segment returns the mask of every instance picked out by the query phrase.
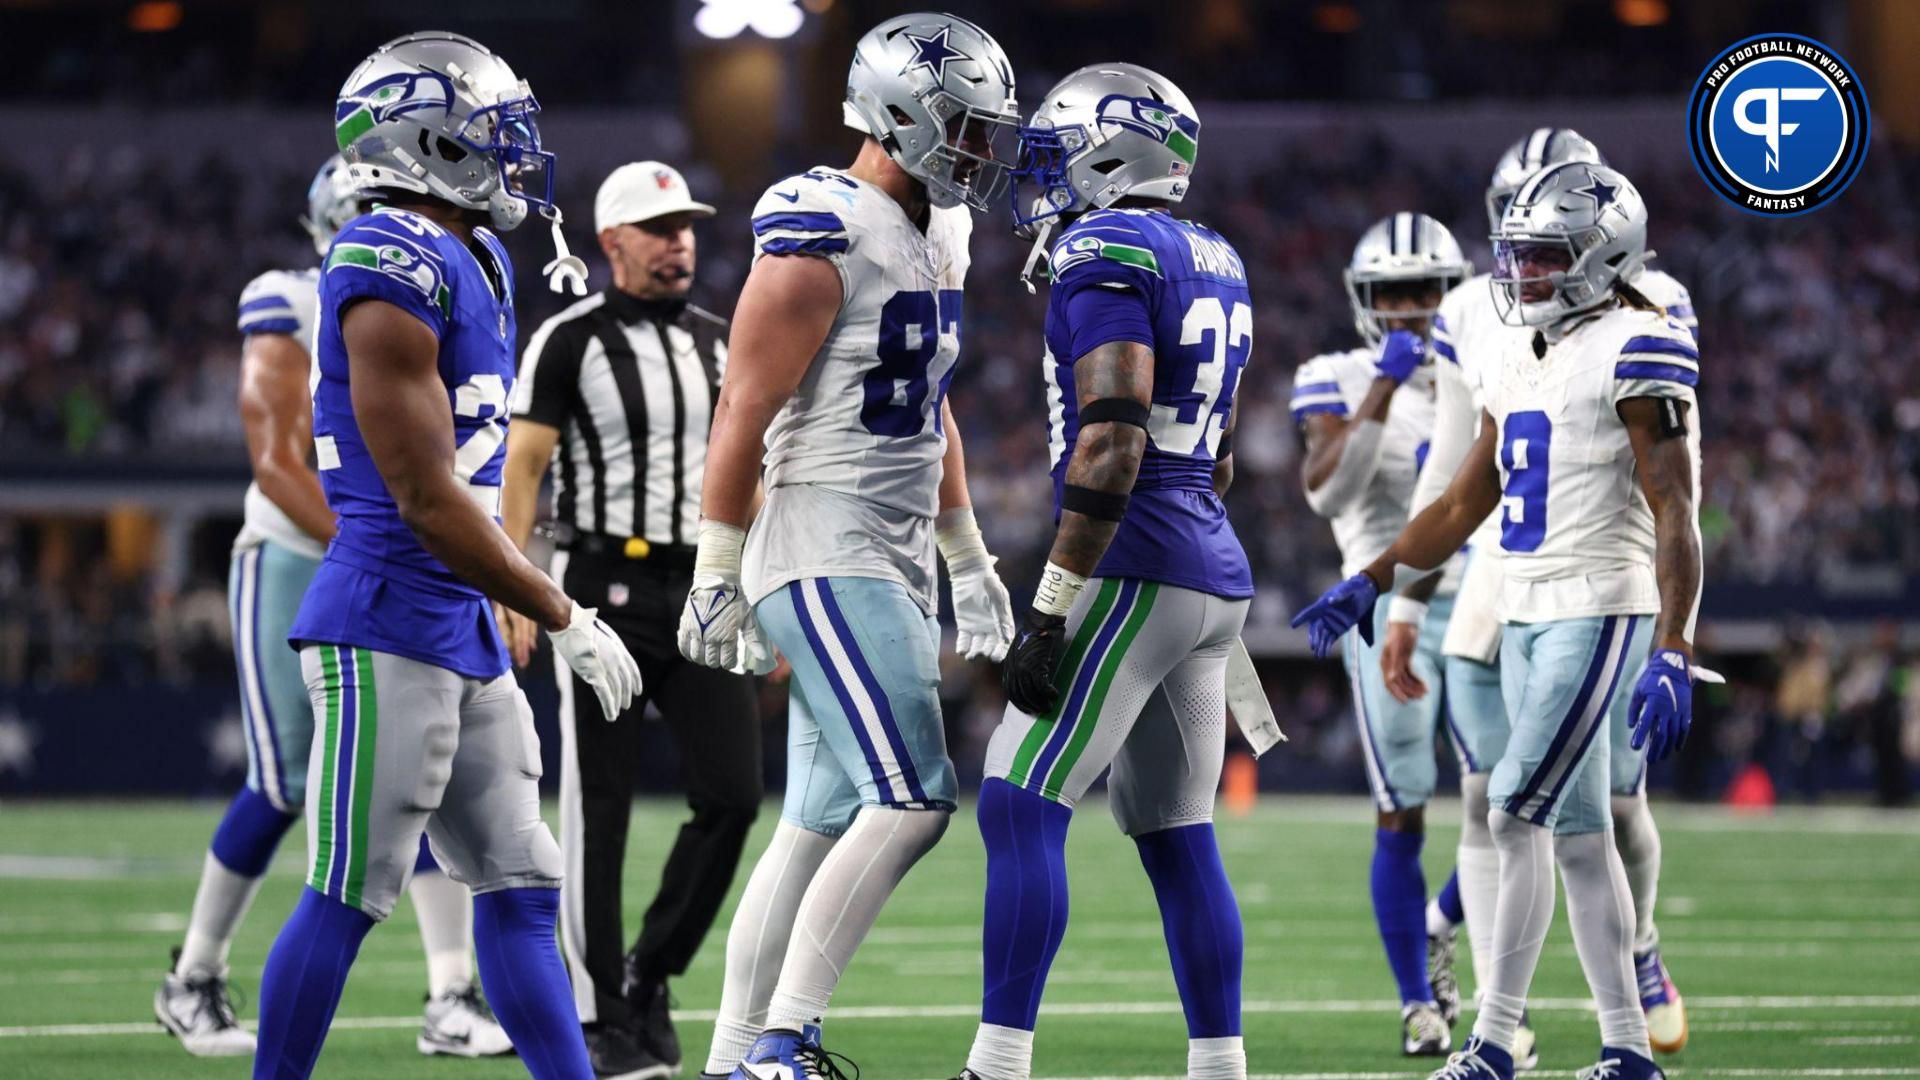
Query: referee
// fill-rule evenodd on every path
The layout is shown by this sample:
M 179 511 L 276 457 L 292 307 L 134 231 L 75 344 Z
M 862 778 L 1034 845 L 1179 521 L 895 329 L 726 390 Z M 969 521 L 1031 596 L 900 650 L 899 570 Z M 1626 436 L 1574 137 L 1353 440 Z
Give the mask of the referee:
M 643 697 L 612 724 L 602 720 L 589 687 L 561 668 L 561 842 L 567 862 L 562 895 L 561 934 L 596 1076 L 643 1080 L 677 1071 L 682 1054 L 668 1014 L 667 979 L 684 973 L 722 905 L 764 793 L 756 696 L 751 679 L 683 661 L 676 647 L 676 628 L 692 577 L 708 432 L 725 358 L 726 321 L 687 302 L 695 267 L 694 219 L 713 215 L 712 207 L 693 201 L 681 173 L 659 162 L 621 165 L 603 182 L 595 201 L 595 228 L 612 270 L 612 286 L 547 320 L 530 339 L 515 388 L 503 491 L 504 528 L 524 548 L 531 530 L 541 481 L 550 461 L 556 466 L 556 579 L 618 631 L 643 670 Z M 692 817 L 681 827 L 635 945 L 624 956 L 621 885 L 643 711 L 649 700 L 658 708 L 677 742 Z M 515 659 L 525 664 L 534 637 L 515 617 L 506 619 Z

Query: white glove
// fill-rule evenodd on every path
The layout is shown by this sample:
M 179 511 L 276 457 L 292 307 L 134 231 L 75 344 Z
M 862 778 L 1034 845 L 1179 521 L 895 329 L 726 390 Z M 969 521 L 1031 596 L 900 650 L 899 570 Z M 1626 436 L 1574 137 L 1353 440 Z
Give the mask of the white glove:
M 997 663 L 1003 660 L 1016 632 L 1011 597 L 994 570 L 997 559 L 989 554 L 970 507 L 958 507 L 941 513 L 936 520 L 935 536 L 950 576 L 956 626 L 956 651 L 968 660 L 985 657 Z
M 619 637 L 604 621 L 597 618 L 597 609 L 582 607 L 574 602 L 567 628 L 549 634 L 555 651 L 575 673 L 592 687 L 608 721 L 613 721 L 630 706 L 642 689 L 642 678 L 637 663 Z
M 772 650 L 767 646 L 741 590 L 741 555 L 746 535 L 743 529 L 722 523 L 702 521 L 692 586 L 678 626 L 678 646 L 684 658 L 704 666 L 760 675 L 773 670 Z

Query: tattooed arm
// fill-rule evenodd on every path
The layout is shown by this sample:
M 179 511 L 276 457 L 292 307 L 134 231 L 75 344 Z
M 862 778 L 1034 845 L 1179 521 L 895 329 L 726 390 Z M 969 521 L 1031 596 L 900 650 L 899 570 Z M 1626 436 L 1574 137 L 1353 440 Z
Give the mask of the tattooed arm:
M 1144 454 L 1147 431 L 1128 423 L 1102 422 L 1082 426 L 1066 474 L 1066 483 L 1118 496 L 1130 493 Z M 1150 408 L 1155 360 L 1151 349 L 1141 343 L 1121 340 L 1100 345 L 1074 363 L 1074 371 L 1080 408 L 1100 399 L 1130 399 Z M 1091 576 L 1117 531 L 1118 522 L 1098 519 L 1064 509 L 1049 559 L 1055 565 L 1078 575 Z

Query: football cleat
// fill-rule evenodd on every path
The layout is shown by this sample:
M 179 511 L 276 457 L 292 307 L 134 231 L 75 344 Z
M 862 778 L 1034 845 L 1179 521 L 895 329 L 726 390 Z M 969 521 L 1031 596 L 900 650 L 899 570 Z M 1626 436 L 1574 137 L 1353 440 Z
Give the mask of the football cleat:
M 1403 1007 L 1401 1022 L 1403 1038 L 1403 1055 L 1408 1056 L 1436 1057 L 1445 1055 L 1451 1048 L 1451 1032 L 1439 1006 L 1433 1003 L 1410 1003 Z
M 1662 961 L 1657 946 L 1644 953 L 1636 954 L 1634 959 L 1637 984 L 1648 1027 L 1650 1044 L 1655 1051 L 1668 1054 L 1676 1053 L 1685 1047 L 1689 1034 L 1684 1003 Z
M 964 1069 L 952 1080 L 985 1080 L 985 1078 L 969 1069 Z
M 769 1029 L 756 1040 L 741 1063 L 731 1075 L 730 1080 L 859 1080 L 859 1069 L 843 1056 L 824 1051 L 820 1044 L 821 1028 L 814 1024 L 806 1024 L 799 1033 L 781 1029 Z M 842 1061 L 853 1070 L 851 1077 L 840 1069 Z
M 1513 1058 L 1509 1053 L 1475 1036 L 1470 1038 L 1461 1051 L 1451 1055 L 1444 1066 L 1430 1075 L 1429 1080 L 1513 1080 L 1514 1074 Z
M 628 959 L 628 972 L 623 994 L 634 1016 L 632 1026 L 639 1040 L 657 1057 L 677 1069 L 683 1059 L 681 1045 L 671 1019 L 671 997 L 665 980 L 641 978 L 634 973 L 631 954 Z
M 1539 1063 L 1539 1057 L 1536 1032 L 1531 1023 L 1530 1013 L 1523 1010 L 1521 1021 L 1517 1027 L 1513 1050 L 1511 1056 L 1517 1071 L 1525 1071 L 1537 1068 Z
M 594 1025 L 583 1030 L 589 1058 L 596 1080 L 661 1080 L 674 1074 L 673 1066 L 661 1060 L 640 1042 L 636 1034 L 624 1025 L 608 1023 Z
M 255 1035 L 239 1025 L 225 972 L 215 973 L 193 972 L 183 978 L 169 970 L 155 994 L 154 1009 L 157 1021 L 192 1055 L 205 1057 L 248 1056 L 255 1054 Z M 176 964 L 180 953 L 177 948 L 173 954 Z
M 1428 967 L 1430 987 L 1444 1020 L 1450 1028 L 1457 1022 L 1461 1006 L 1461 997 L 1454 971 L 1456 952 L 1456 936 L 1452 931 L 1442 935 L 1428 935 Z
M 499 1056 L 513 1052 L 512 1042 L 491 1011 L 477 987 L 468 983 L 454 985 L 446 993 L 427 999 L 422 1027 L 416 1041 L 418 1052 L 427 1056 L 443 1055 L 469 1058 Z
M 1601 1051 L 1601 1059 L 1595 1064 L 1575 1073 L 1575 1080 L 1665 1080 L 1665 1074 L 1653 1061 L 1629 1050 L 1604 1046 Z

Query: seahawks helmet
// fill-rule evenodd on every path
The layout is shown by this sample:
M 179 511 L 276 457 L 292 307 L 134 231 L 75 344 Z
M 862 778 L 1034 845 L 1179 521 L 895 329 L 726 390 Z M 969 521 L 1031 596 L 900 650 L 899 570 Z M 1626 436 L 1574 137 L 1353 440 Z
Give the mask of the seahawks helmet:
M 1634 282 L 1653 253 L 1647 250 L 1647 211 L 1642 197 L 1624 175 L 1607 166 L 1583 162 L 1559 165 L 1540 172 L 1517 190 L 1492 238 L 1495 263 L 1490 279 L 1496 308 L 1507 325 L 1547 326 L 1610 302 L 1619 286 Z
M 1605 159 L 1595 144 L 1572 129 L 1543 127 L 1536 129 L 1510 146 L 1500 158 L 1486 190 L 1485 199 L 1490 229 L 1498 230 L 1506 206 L 1518 189 L 1532 176 L 1544 168 L 1574 162 L 1605 165 Z
M 1019 122 L 1012 67 L 1001 47 L 980 27 L 954 15 L 921 13 L 895 17 L 876 26 L 858 41 L 849 73 L 843 113 L 845 125 L 875 138 L 896 164 L 926 187 L 930 204 L 943 209 L 963 204 L 983 212 L 999 194 L 1008 168 L 995 149 L 996 140 L 1010 140 Z
M 300 217 L 300 223 L 310 236 L 317 253 L 324 258 L 336 233 L 358 215 L 361 193 L 353 183 L 343 158 L 337 154 L 329 158 L 314 175 L 307 194 L 308 213 Z
M 1369 344 L 1376 344 L 1385 336 L 1385 319 L 1431 319 L 1437 309 L 1380 309 L 1375 296 L 1380 287 L 1432 281 L 1441 296 L 1472 273 L 1472 266 L 1447 228 L 1426 214 L 1399 212 L 1377 222 L 1365 232 L 1356 246 L 1344 279 L 1357 330 Z
M 1185 198 L 1197 152 L 1199 122 L 1192 103 L 1175 84 L 1152 71 L 1130 63 L 1094 64 L 1074 72 L 1053 87 L 1020 134 L 1020 148 L 1012 176 L 1015 228 L 1027 236 L 1038 223 L 1060 216 L 1108 206 L 1126 196 L 1137 196 L 1175 203 Z M 1023 200 L 1021 183 L 1035 183 L 1040 191 Z
M 531 205 L 547 213 L 552 207 L 554 155 L 541 149 L 535 118 L 540 109 L 529 88 L 503 60 L 472 39 L 451 32 L 431 31 L 405 35 L 380 47 L 354 70 L 338 93 L 335 116 L 336 143 L 354 183 L 363 188 L 425 194 L 460 207 L 487 211 L 495 228 L 508 231 L 523 222 Z

